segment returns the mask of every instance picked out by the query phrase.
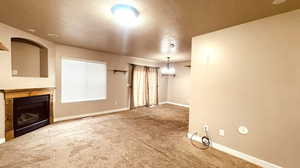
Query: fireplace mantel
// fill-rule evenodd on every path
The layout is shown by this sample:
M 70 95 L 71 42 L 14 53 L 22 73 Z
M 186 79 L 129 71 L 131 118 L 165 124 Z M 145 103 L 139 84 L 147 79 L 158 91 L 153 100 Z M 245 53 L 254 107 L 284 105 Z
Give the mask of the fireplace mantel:
M 4 92 L 5 106 L 5 137 L 6 141 L 15 138 L 14 134 L 13 117 L 13 103 L 15 98 L 19 98 L 35 96 L 46 95 L 50 95 L 50 104 L 49 102 L 50 107 L 49 108 L 50 112 L 49 117 L 50 115 L 50 124 L 53 123 L 54 104 L 55 92 L 55 88 L 31 88 L 29 89 L 4 89 L 0 90 L 0 92 Z

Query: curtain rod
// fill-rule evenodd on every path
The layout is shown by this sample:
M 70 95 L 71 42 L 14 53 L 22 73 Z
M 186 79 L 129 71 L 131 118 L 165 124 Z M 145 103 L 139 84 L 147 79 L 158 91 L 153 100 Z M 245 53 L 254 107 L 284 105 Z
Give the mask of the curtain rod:
M 129 65 L 138 66 L 149 67 L 154 68 L 158 68 L 159 69 L 161 67 L 153 66 L 148 66 L 135 64 L 129 63 Z

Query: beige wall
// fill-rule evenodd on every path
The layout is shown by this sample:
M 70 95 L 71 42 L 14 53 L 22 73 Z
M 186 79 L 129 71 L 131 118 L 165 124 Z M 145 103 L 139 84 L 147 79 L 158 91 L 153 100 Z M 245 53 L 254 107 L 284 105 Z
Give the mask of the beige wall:
M 0 89 L 12 89 L 25 88 L 48 87 L 55 87 L 55 44 L 46 40 L 44 40 L 35 36 L 20 30 L 11 27 L 0 23 L 0 40 L 5 46 L 9 48 L 10 52 L 0 51 Z M 23 77 L 12 77 L 11 48 L 11 43 L 10 39 L 14 37 L 18 37 L 28 39 L 36 42 L 48 48 L 48 56 L 49 68 L 48 66 L 49 73 L 49 77 L 47 78 Z
M 203 124 L 209 124 L 209 133 L 214 141 L 240 151 L 287 168 L 294 168 L 299 167 L 300 145 L 299 125 L 300 121 L 300 42 L 300 10 L 263 19 L 215 32 L 193 38 L 192 47 L 192 70 L 191 74 L 192 86 L 190 120 L 189 129 L 190 133 L 202 129 Z M 247 126 L 249 130 L 249 135 L 242 135 L 238 133 L 237 128 L 242 125 Z M 225 129 L 225 137 L 218 136 L 217 131 L 220 128 Z
M 12 62 L 12 67 L 13 71 L 17 71 L 18 72 L 15 76 L 35 77 L 40 77 L 40 61 L 40 48 L 36 46 L 22 42 L 12 42 L 11 48 Z
M 165 102 L 167 101 L 168 97 L 168 78 L 164 77 L 159 73 L 159 89 L 158 87 L 159 91 L 158 89 L 159 95 L 159 101 L 160 103 Z
M 168 102 L 170 102 L 185 105 L 189 105 L 190 103 L 190 74 L 191 70 L 189 67 L 185 67 L 186 65 L 190 65 L 191 63 L 190 61 L 186 61 L 184 62 L 179 62 L 172 64 L 175 68 L 176 72 L 176 76 L 174 77 L 168 77 L 168 93 L 167 91 L 168 99 L 167 97 Z
M 157 66 L 157 62 L 139 58 L 121 56 L 72 47 L 62 45 L 58 45 L 25 32 L 0 23 L 0 41 L 11 50 L 7 52 L 0 51 L 0 90 L 7 89 L 41 88 L 46 87 L 57 87 L 57 105 L 55 113 L 55 117 L 67 117 L 71 116 L 116 109 L 128 107 L 128 76 L 121 73 L 113 74 L 113 71 L 108 71 L 108 92 L 107 100 L 76 103 L 61 104 L 60 95 L 61 80 L 60 79 L 61 68 L 60 61 L 62 57 L 71 57 L 85 59 L 98 60 L 108 62 L 108 70 L 119 69 L 128 70 L 128 64 L 131 63 L 142 65 Z M 36 42 L 48 48 L 48 70 L 42 70 L 45 72 L 49 71 L 49 78 L 22 77 L 12 77 L 11 48 L 10 38 L 17 37 L 28 39 Z M 163 78 L 159 78 L 159 92 L 160 101 L 166 101 L 167 97 L 167 80 Z M 0 138 L 4 138 L 4 103 L 3 96 L 1 93 L 0 98 Z
M 4 95 L 1 91 L 0 94 L 0 139 L 3 139 L 5 136 L 5 106 Z
M 5 46 L 9 48 L 9 52 L 4 51 L 0 51 L 0 90 L 7 89 L 20 89 L 28 88 L 51 87 L 55 87 L 55 44 L 51 42 L 47 41 L 25 32 L 11 27 L 0 23 L 0 40 Z M 11 43 L 10 39 L 14 37 L 25 38 L 36 42 L 43 45 L 48 48 L 49 76 L 48 78 L 22 77 L 12 77 L 11 48 Z M 4 138 L 4 104 L 3 100 L 0 100 L 0 138 Z M 0 96 L 0 99 L 3 99 L 3 97 Z
M 72 116 L 98 112 L 129 107 L 128 100 L 128 74 L 118 73 L 114 74 L 111 70 L 115 69 L 128 70 L 130 63 L 142 65 L 157 66 L 156 62 L 138 58 L 121 56 L 118 56 L 106 53 L 83 49 L 61 45 L 56 46 L 57 56 L 57 102 L 56 107 L 55 118 Z M 61 103 L 61 59 L 64 58 L 69 58 L 67 57 L 76 58 L 103 61 L 108 64 L 108 78 L 107 99 L 105 100 L 83 102 L 71 103 Z M 161 79 L 159 84 L 161 91 L 165 86 L 165 80 Z M 160 101 L 164 101 L 166 96 L 164 92 L 160 92 Z

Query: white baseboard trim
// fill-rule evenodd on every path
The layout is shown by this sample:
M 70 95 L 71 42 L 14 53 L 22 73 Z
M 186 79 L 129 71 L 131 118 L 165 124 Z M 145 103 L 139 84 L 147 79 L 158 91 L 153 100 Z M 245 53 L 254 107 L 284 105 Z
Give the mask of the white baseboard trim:
M 159 105 L 167 104 L 167 101 L 163 101 L 165 102 L 159 102 Z
M 190 106 L 191 105 L 181 104 L 167 101 L 164 102 L 160 102 L 159 104 L 170 104 L 183 107 L 189 108 Z
M 69 120 L 78 119 L 82 118 L 95 116 L 100 115 L 106 114 L 115 113 L 128 110 L 131 108 L 122 108 L 120 109 L 108 110 L 99 112 L 91 113 L 80 115 L 70 116 L 64 117 L 54 118 L 54 122 L 64 121 Z
M 1 144 L 5 143 L 5 138 L 0 138 L 0 144 Z
M 218 144 L 212 141 L 211 146 L 216 149 L 234 156 L 249 162 L 255 164 L 264 168 L 282 168 L 282 167 L 271 163 L 257 158 L 244 153 L 238 151 L 220 144 Z M 193 140 L 201 143 L 201 137 L 199 136 L 195 136 L 194 135 Z M 188 138 L 191 138 L 192 134 L 190 133 L 187 134 Z

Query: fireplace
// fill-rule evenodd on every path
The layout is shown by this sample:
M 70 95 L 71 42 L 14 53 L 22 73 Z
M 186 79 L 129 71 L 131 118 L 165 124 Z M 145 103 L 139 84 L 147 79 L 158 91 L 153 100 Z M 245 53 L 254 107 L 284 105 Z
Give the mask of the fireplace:
M 20 98 L 15 98 L 13 104 L 13 117 L 14 133 L 15 137 L 17 137 L 47 125 L 49 124 L 49 109 L 50 95 L 42 95 L 40 96 L 36 96 Z
M 53 123 L 54 102 L 55 92 L 55 88 L 39 88 L 37 89 L 27 89 L 5 90 L 0 90 L 4 93 L 5 105 L 5 136 L 6 140 L 9 140 L 40 128 L 49 124 Z

